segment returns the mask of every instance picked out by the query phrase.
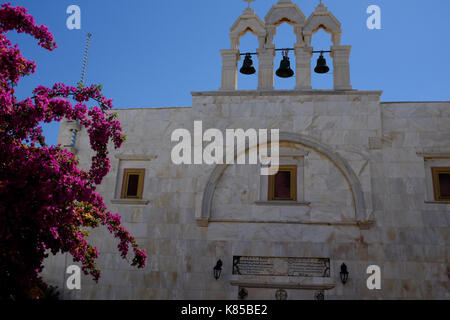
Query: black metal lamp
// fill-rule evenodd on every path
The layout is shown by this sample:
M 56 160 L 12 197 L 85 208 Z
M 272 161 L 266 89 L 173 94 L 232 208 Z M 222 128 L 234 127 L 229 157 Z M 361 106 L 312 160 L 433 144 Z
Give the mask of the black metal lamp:
M 344 262 L 341 266 L 340 277 L 341 281 L 345 286 L 345 282 L 346 283 L 348 279 L 349 273 L 347 269 L 347 267 Z
M 248 291 L 244 288 L 240 288 L 239 292 L 238 293 L 239 299 L 242 300 L 246 299 L 246 298 L 248 295 Z
M 220 277 L 222 269 L 222 265 L 223 265 L 222 261 L 219 259 L 217 262 L 215 267 L 213 269 L 214 277 L 217 281 Z

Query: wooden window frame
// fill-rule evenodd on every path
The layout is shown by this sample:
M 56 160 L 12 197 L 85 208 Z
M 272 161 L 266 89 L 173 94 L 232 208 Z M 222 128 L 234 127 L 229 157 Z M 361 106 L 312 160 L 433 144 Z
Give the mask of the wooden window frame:
M 124 169 L 124 170 L 121 193 L 121 199 L 142 199 L 143 193 L 144 183 L 145 173 L 145 169 Z M 127 196 L 128 190 L 129 179 L 130 175 L 137 175 L 139 176 L 137 192 L 137 196 Z
M 275 175 L 269 175 L 268 178 L 268 201 L 297 201 L 297 165 L 280 165 L 279 168 L 278 172 L 283 171 L 287 171 L 291 173 L 290 178 L 291 187 L 290 192 L 290 198 L 288 199 L 276 199 L 274 195 L 275 195 Z
M 450 174 L 450 167 L 432 167 L 431 169 L 432 173 L 433 185 L 434 195 L 435 201 L 450 201 L 450 197 L 442 197 L 440 191 L 439 174 L 443 173 L 448 174 Z

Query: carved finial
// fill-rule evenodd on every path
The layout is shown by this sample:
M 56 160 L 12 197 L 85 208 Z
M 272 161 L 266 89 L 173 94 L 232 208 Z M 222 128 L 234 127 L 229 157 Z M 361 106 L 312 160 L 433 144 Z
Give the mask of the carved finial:
M 244 2 L 248 2 L 248 8 L 251 8 L 251 2 L 257 1 L 255 0 L 243 0 Z
M 323 4 L 323 0 L 320 0 L 320 2 L 318 6 L 316 7 L 316 11 L 319 12 L 323 12 L 327 11 L 327 7 Z

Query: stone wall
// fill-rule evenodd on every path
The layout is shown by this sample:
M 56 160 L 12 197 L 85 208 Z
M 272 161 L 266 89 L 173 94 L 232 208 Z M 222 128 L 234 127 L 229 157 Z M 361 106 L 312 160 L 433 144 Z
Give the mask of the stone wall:
M 448 276 L 450 204 L 434 203 L 427 186 L 427 163 L 434 161 L 450 165 L 450 103 L 379 103 L 381 92 L 377 91 L 248 91 L 193 93 L 193 108 L 137 109 L 117 110 L 128 140 L 120 150 L 111 150 L 112 168 L 99 189 L 111 211 L 120 213 L 126 226 L 148 253 L 148 266 L 142 270 L 137 270 L 121 259 L 116 248 L 117 243 L 104 229 L 94 230 L 91 238 L 102 253 L 98 261 L 103 275 L 98 285 L 84 275 L 80 292 L 64 290 L 63 298 L 73 299 L 237 299 L 238 286 L 249 287 L 249 298 L 274 298 L 275 288 L 287 288 L 289 299 L 312 297 L 317 290 L 324 290 L 326 299 L 449 299 Z M 217 168 L 206 165 L 174 165 L 171 160 L 171 133 L 178 128 L 193 130 L 193 120 L 203 120 L 203 129 L 274 129 L 307 137 L 321 146 L 320 151 L 314 144 L 284 143 L 283 149 L 301 150 L 305 155 L 299 157 L 304 171 L 303 202 L 296 204 L 280 206 L 260 201 L 261 180 L 258 165 L 229 165 L 214 185 L 211 212 L 202 212 L 202 203 L 211 173 Z M 232 256 L 295 257 L 330 258 L 330 278 L 242 276 L 232 274 Z M 119 201 L 123 168 L 146 168 L 143 201 Z M 62 291 L 65 266 L 72 264 L 71 257 L 58 256 L 47 259 L 44 274 L 50 283 L 58 285 Z M 382 274 L 382 289 L 370 291 L 366 285 L 366 268 L 373 264 L 380 265 Z M 88 166 L 90 154 L 86 132 L 81 130 L 76 147 L 82 166 Z M 219 258 L 225 263 L 219 281 L 213 278 L 212 269 Z M 344 261 L 350 273 L 348 282 L 343 286 L 339 278 L 340 266 Z M 61 125 L 60 136 L 64 136 L 68 127 Z M 346 168 L 355 174 L 356 183 L 346 172 Z M 201 215 L 207 216 L 206 223 L 198 223 Z M 357 203 L 364 203 L 364 212 L 360 213 Z

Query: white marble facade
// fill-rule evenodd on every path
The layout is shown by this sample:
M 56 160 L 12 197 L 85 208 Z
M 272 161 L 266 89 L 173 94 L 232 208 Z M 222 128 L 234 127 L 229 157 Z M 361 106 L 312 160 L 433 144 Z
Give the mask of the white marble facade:
M 291 0 L 280 0 L 270 11 L 264 23 L 248 8 L 231 29 L 232 48 L 222 51 L 224 62 L 221 90 L 212 92 L 193 92 L 192 108 L 116 109 L 128 139 L 120 150 L 111 150 L 112 170 L 98 189 L 111 211 L 120 213 L 128 229 L 148 253 L 148 267 L 137 270 L 121 259 L 116 247 L 117 243 L 104 229 L 95 230 L 91 238 L 101 252 L 99 263 L 103 276 L 98 284 L 83 275 L 81 291 L 64 289 L 65 269 L 73 260 L 60 254 L 47 260 L 44 275 L 47 282 L 58 286 L 65 299 L 238 299 L 239 288 L 247 288 L 249 299 L 274 299 L 277 289 L 285 289 L 289 299 L 313 299 L 317 291 L 323 291 L 325 299 L 449 299 L 450 202 L 435 202 L 430 171 L 433 166 L 450 167 L 450 102 L 380 102 L 382 91 L 359 91 L 351 89 L 348 63 L 349 47 L 340 45 L 340 22 L 320 4 L 308 20 Z M 266 180 L 259 175 L 259 165 L 174 165 L 170 157 L 172 148 L 171 135 L 174 129 L 185 128 L 192 131 L 194 121 L 203 121 L 203 129 L 280 129 L 281 159 L 287 164 L 296 164 L 301 172 L 297 203 L 281 204 L 267 202 L 264 192 Z M 232 274 L 233 256 L 330 258 L 330 277 L 246 276 Z M 283 91 L 273 90 L 273 54 L 271 42 L 274 26 L 288 18 L 299 36 L 295 46 L 297 56 L 297 88 Z M 310 88 L 309 46 L 310 37 L 319 25 L 330 30 L 333 35 L 335 86 L 333 90 L 314 90 Z M 239 37 L 248 26 L 261 39 L 259 52 L 268 59 L 260 59 L 259 90 L 236 91 L 236 70 Z M 146 168 L 142 201 L 120 201 L 123 171 L 127 168 Z M 73 148 L 84 167 L 88 166 L 91 155 L 86 131 L 80 130 Z M 366 268 L 377 264 L 381 269 L 381 290 L 368 290 Z M 74 124 L 63 122 L 60 129 L 59 142 L 67 146 Z M 215 281 L 212 270 L 218 259 L 224 261 L 221 277 Z M 341 283 L 339 273 L 342 262 L 348 266 L 349 278 L 345 285 Z M 308 59 L 308 63 L 300 63 L 299 58 Z

